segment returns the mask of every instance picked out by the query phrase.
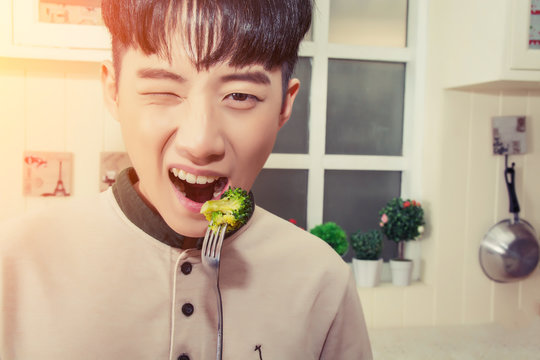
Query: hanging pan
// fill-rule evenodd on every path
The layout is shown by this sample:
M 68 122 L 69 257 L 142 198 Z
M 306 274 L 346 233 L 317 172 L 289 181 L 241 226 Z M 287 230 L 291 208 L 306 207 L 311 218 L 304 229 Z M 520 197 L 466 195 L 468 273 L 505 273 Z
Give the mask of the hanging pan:
M 503 220 L 491 227 L 482 240 L 479 251 L 479 260 L 483 271 L 487 277 L 497 282 L 511 282 L 520 280 L 526 277 L 534 271 L 539 261 L 539 245 L 534 228 L 526 221 L 519 218 L 519 213 L 520 209 L 516 193 L 514 183 L 515 177 L 514 162 L 511 167 L 506 166 L 504 174 L 509 197 L 510 211 L 513 215 L 512 218 Z

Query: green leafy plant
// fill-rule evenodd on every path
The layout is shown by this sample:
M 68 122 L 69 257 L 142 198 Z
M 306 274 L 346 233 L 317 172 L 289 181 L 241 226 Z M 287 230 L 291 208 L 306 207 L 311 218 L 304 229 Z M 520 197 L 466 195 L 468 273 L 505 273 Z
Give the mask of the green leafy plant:
M 399 258 L 403 258 L 403 242 L 413 240 L 420 236 L 423 231 L 424 219 L 424 212 L 420 203 L 414 200 L 398 198 L 394 198 L 387 203 L 379 212 L 380 218 L 380 225 L 382 233 L 390 240 L 398 243 Z
M 365 232 L 359 231 L 350 236 L 351 246 L 354 250 L 356 259 L 365 260 L 378 260 L 381 255 L 383 245 L 383 241 L 382 234 L 380 230 L 372 230 Z
M 348 248 L 348 244 L 347 235 L 345 231 L 338 225 L 334 222 L 327 222 L 314 227 L 310 231 L 311 233 L 320 238 L 329 244 L 339 255 L 343 255 L 347 252 Z

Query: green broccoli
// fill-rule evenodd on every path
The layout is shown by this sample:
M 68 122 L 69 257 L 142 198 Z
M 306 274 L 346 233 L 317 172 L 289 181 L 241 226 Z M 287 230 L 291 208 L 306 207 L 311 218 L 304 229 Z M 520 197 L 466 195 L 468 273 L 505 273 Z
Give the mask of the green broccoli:
M 230 188 L 224 192 L 219 200 L 210 200 L 205 202 L 200 212 L 205 215 L 206 219 L 210 222 L 209 227 L 216 232 L 219 226 L 223 224 L 227 224 L 227 232 L 236 230 L 247 222 L 252 212 L 252 203 L 249 194 L 244 190 L 240 188 Z

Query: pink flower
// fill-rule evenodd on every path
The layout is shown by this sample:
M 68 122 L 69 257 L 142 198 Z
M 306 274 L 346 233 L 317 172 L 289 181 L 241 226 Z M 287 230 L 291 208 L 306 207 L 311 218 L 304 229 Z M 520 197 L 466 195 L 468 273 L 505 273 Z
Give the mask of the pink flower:
M 380 227 L 383 227 L 384 225 L 381 221 L 379 224 Z
M 403 207 L 406 208 L 410 206 L 412 204 L 408 201 L 406 201 L 403 203 Z
M 388 218 L 387 214 L 383 214 L 381 218 L 381 222 L 382 224 L 386 224 L 388 222 Z

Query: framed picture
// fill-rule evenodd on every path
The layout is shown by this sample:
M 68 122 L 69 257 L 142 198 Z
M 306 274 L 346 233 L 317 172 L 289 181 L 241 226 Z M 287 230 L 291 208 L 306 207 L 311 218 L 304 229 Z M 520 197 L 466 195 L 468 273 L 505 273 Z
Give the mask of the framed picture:
M 13 43 L 17 46 L 48 47 L 56 47 L 74 49 L 98 49 L 105 50 L 110 48 L 110 37 L 102 21 L 101 13 L 100 0 L 13 0 Z
M 23 193 L 25 196 L 42 197 L 61 197 L 70 196 L 72 192 L 72 180 L 73 154 L 66 152 L 51 152 L 25 151 L 23 159 Z

